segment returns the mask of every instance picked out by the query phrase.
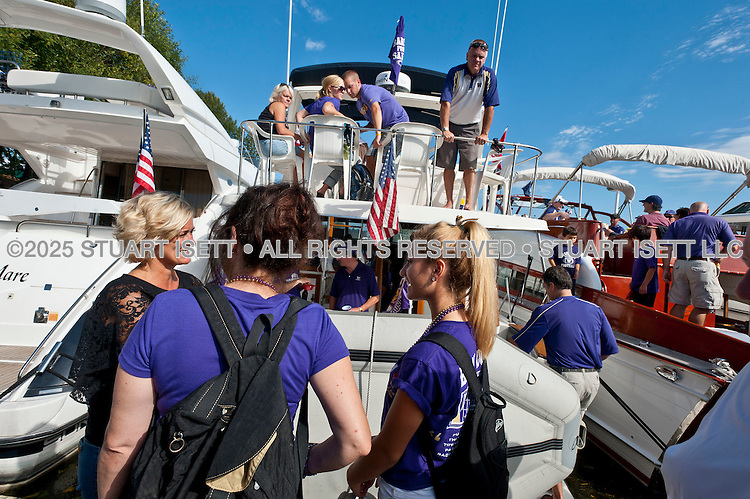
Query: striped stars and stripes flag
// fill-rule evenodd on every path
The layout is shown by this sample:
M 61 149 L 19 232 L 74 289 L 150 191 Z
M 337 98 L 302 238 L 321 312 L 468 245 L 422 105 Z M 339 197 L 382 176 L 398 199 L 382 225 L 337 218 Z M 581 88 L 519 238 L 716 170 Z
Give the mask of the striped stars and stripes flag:
M 143 136 L 141 141 L 140 150 L 136 166 L 132 195 L 134 197 L 144 192 L 155 192 L 155 187 L 152 152 L 151 149 L 150 128 L 147 113 L 144 108 L 144 121 Z
M 367 223 L 368 232 L 374 240 L 382 240 L 387 239 L 398 233 L 399 229 L 395 164 L 394 158 L 395 152 L 395 136 L 386 147 L 384 160 L 374 198 Z

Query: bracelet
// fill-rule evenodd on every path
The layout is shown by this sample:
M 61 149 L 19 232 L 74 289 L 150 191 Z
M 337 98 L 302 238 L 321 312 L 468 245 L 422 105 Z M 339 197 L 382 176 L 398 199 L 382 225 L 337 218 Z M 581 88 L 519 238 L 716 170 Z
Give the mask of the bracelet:
M 313 443 L 309 443 L 303 471 L 303 475 L 302 477 L 314 476 L 317 474 L 315 473 L 310 473 L 310 472 L 308 468 L 309 460 L 310 450 L 318 444 Z

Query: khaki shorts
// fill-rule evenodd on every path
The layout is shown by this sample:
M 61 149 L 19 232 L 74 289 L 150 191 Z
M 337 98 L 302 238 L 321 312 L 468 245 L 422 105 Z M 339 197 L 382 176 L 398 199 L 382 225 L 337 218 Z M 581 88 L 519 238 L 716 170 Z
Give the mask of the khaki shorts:
M 600 386 L 599 372 L 562 372 L 561 375 L 572 385 L 579 397 L 581 409 L 581 417 L 582 419 L 586 411 L 593 401 L 596 396 Z
M 713 261 L 695 260 L 676 260 L 673 269 L 671 286 L 669 292 L 669 302 L 678 305 L 691 305 L 697 308 L 713 310 L 720 308 L 723 304 L 723 290 L 719 284 L 718 269 Z
M 449 143 L 445 141 L 437 153 L 437 166 L 449 170 L 455 170 L 456 160 L 460 150 L 459 167 L 459 171 L 470 170 L 477 170 L 477 162 L 483 146 L 476 145 L 472 142 L 457 140 Z M 480 129 L 480 124 L 458 125 L 449 122 L 449 129 L 457 137 L 462 137 L 474 139 L 479 135 Z

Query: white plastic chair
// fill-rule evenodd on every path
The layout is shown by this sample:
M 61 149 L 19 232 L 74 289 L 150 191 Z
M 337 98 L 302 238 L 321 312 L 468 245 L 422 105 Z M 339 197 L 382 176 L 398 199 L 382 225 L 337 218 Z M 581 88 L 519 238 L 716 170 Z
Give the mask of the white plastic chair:
M 506 148 L 501 155 L 503 166 L 501 173 L 495 173 L 494 170 L 498 163 L 495 156 L 493 159 L 493 150 L 489 151 L 486 157 L 479 158 L 478 162 L 481 166 L 477 171 L 475 177 L 475 185 L 474 189 L 475 195 L 474 206 L 481 211 L 486 211 L 495 212 L 495 202 L 499 188 L 505 186 L 508 181 L 507 175 L 509 175 L 511 170 L 511 166 L 514 162 L 514 156 L 517 156 L 523 149 L 518 149 Z M 465 193 L 465 187 L 462 180 L 458 189 L 458 205 L 464 199 Z
M 352 164 L 359 148 L 359 128 L 356 122 L 348 117 L 324 115 L 308 115 L 301 121 L 310 125 L 310 135 L 314 130 L 314 138 L 312 147 L 307 144 L 309 139 L 304 132 L 300 134 L 306 144 L 306 148 L 312 151 L 305 156 L 305 183 L 308 190 L 321 183 L 330 172 L 333 166 L 342 166 L 343 173 L 344 198 L 349 200 Z M 351 128 L 351 143 L 347 155 L 344 150 L 344 133 L 347 125 Z M 334 189 L 334 193 L 339 190 Z M 320 168 L 324 166 L 328 168 Z
M 400 153 L 398 151 L 395 159 L 397 179 L 399 174 L 410 171 L 419 173 L 419 180 L 416 186 L 413 204 L 422 204 L 427 205 L 433 196 L 433 188 L 434 164 L 436 152 L 443 143 L 442 133 L 434 126 L 418 123 L 398 123 L 391 128 L 393 137 L 403 137 Z M 425 193 L 423 203 L 420 199 L 422 191 Z M 399 190 L 404 182 L 399 183 Z
M 270 165 L 270 171 L 282 173 L 285 181 L 293 182 L 294 177 L 292 172 L 296 169 L 299 173 L 299 166 L 301 166 L 301 159 L 296 156 L 295 138 L 290 136 L 273 133 L 273 140 L 280 140 L 287 143 L 287 153 L 284 155 L 273 155 L 271 156 L 264 154 L 260 146 L 260 139 L 270 139 L 270 134 L 261 129 L 257 123 L 253 122 L 248 122 L 248 129 L 254 142 L 256 149 L 261 161 L 261 169 L 263 172 L 263 178 L 267 183 L 271 183 L 270 179 L 266 178 L 267 167 Z M 273 147 L 271 147 L 269 152 L 273 152 Z

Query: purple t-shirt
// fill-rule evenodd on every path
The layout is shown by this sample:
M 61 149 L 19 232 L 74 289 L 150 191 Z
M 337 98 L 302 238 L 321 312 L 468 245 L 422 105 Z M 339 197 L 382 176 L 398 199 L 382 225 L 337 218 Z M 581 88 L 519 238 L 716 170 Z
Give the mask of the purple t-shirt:
M 359 112 L 372 124 L 372 114 L 371 109 L 374 102 L 379 102 L 382 115 L 382 128 L 387 129 L 398 123 L 409 122 L 409 116 L 401 105 L 392 94 L 383 88 L 372 85 L 362 84 L 356 105 Z
M 725 220 L 700 212 L 696 212 L 683 217 L 669 225 L 663 237 L 664 240 L 684 240 L 697 241 L 691 245 L 689 256 L 684 245 L 676 245 L 675 257 L 709 257 L 717 254 L 716 242 L 721 241 L 726 247 L 735 237 L 729 225 Z M 703 255 L 702 241 L 706 241 L 706 255 Z
M 323 107 L 325 103 L 330 102 L 335 108 L 338 112 L 340 108 L 340 100 L 329 96 L 323 96 L 304 108 L 308 113 L 310 115 L 323 115 Z
M 337 99 L 332 97 L 327 96 L 323 96 L 304 108 L 308 113 L 310 115 L 324 115 L 323 108 L 326 102 L 330 102 L 334 106 L 336 111 L 339 111 L 341 102 Z M 312 148 L 314 141 L 314 132 L 313 127 L 307 127 L 310 134 L 310 144 Z
M 392 369 L 385 397 L 382 421 L 384 422 L 398 389 L 404 391 L 418 406 L 425 416 L 434 438 L 433 457 L 435 466 L 441 466 L 449 456 L 457 440 L 470 406 L 468 385 L 454 358 L 439 345 L 429 342 L 422 342 L 414 345 L 405 353 Z M 420 448 L 416 433 L 409 442 L 404 453 L 396 465 L 381 475 L 390 484 L 406 490 L 416 490 L 431 486 L 429 468 Z M 477 350 L 476 343 L 469 326 L 466 322 L 442 321 L 432 330 L 445 332 L 459 340 L 470 353 L 478 374 L 481 366 L 481 355 Z
M 655 256 L 650 258 L 636 256 L 634 260 L 632 271 L 632 276 L 630 286 L 630 290 L 637 291 L 643 282 L 647 271 L 651 268 L 659 269 L 658 268 L 657 260 Z M 656 271 L 647 286 L 647 293 L 657 294 L 659 289 L 658 278 L 658 270 Z
M 524 328 L 513 337 L 517 345 L 526 352 L 530 352 L 539 341 L 544 339 L 547 353 L 547 361 L 549 365 L 574 369 L 602 367 L 602 355 L 612 355 L 619 351 L 612 329 L 601 308 L 594 304 L 573 296 L 564 296 L 556 299 L 549 303 L 536 308 Z
M 200 307 L 189 290 L 174 290 L 158 295 L 136 326 L 124 346 L 119 358 L 121 367 L 131 375 L 142 378 L 152 378 L 157 394 L 157 407 L 161 415 L 208 380 L 224 372 L 228 367 Z M 321 305 L 313 304 L 299 312 L 294 333 L 280 365 L 282 379 L 292 419 L 311 376 L 350 354 L 345 343 Z M 258 315 L 262 313 L 272 314 L 274 326 L 289 306 L 290 296 L 283 294 L 266 299 L 256 294 L 223 287 L 244 333 L 248 333 Z
M 574 279 L 575 271 L 575 266 L 581 264 L 581 256 L 574 256 L 573 253 L 579 251 L 569 243 L 564 245 L 554 247 L 553 252 L 553 259 L 556 265 L 567 270 L 573 280 Z
M 343 267 L 339 268 L 335 275 L 331 286 L 330 295 L 336 299 L 335 306 L 335 310 L 343 310 L 344 305 L 353 308 L 357 308 L 361 306 L 372 296 L 379 296 L 380 294 L 374 273 L 369 267 L 359 261 L 357 266 L 351 274 Z

